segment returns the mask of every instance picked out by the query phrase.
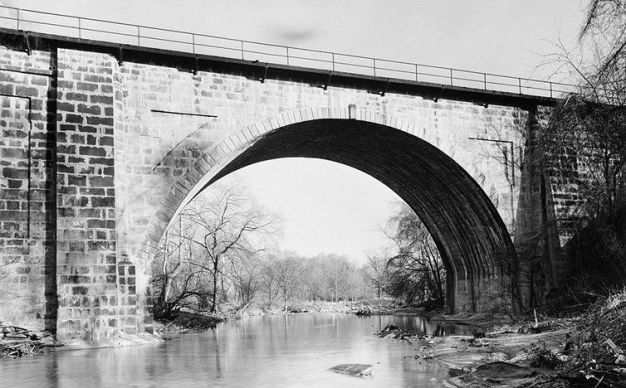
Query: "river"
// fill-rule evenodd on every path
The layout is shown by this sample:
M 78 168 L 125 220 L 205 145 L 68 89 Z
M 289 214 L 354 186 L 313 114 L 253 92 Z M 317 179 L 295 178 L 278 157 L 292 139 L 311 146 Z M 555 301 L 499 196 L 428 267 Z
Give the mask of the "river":
M 439 387 L 447 374 L 446 367 L 414 358 L 420 345 L 398 340 L 382 339 L 372 334 L 391 323 L 400 327 L 417 329 L 428 334 L 470 334 L 470 329 L 459 326 L 441 326 L 418 317 L 383 316 L 361 317 L 346 314 L 310 313 L 253 317 L 243 320 L 225 322 L 206 332 L 181 335 L 162 344 L 127 347 L 60 351 L 48 355 L 12 360 L 0 360 L 0 387 L 178 387 L 378 387 Z M 332 366 L 347 363 L 374 364 L 373 376 L 362 378 L 333 373 L 328 370 Z

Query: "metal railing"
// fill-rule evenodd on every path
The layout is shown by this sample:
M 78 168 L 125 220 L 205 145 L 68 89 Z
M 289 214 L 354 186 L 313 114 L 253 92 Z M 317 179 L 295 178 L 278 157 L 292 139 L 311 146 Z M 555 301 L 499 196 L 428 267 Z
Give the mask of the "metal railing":
M 566 93 L 581 92 L 579 86 L 570 84 L 480 72 L 370 57 L 257 42 L 148 26 L 18 8 L 0 5 L 0 26 L 4 27 L 53 35 L 170 50 L 202 55 L 207 55 L 253 61 L 362 75 L 429 83 L 445 86 L 452 86 L 512 93 L 523 95 L 547 97 L 557 97 Z

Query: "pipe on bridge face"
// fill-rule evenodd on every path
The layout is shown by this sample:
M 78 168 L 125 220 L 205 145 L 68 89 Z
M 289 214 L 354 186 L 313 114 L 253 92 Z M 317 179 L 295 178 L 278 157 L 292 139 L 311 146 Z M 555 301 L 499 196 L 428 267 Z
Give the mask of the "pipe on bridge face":
M 252 141 L 206 183 L 206 187 L 232 172 L 252 164 L 273 159 L 295 157 L 319 158 L 347 165 L 370 175 L 397 193 L 420 217 L 430 232 L 441 253 L 448 275 L 447 288 L 449 311 L 482 311 L 503 303 L 504 287 L 510 286 L 509 273 L 515 269 L 515 257 L 513 245 L 504 223 L 484 191 L 464 169 L 443 152 L 424 140 L 400 130 L 372 122 L 340 119 L 319 119 L 288 125 L 264 134 Z

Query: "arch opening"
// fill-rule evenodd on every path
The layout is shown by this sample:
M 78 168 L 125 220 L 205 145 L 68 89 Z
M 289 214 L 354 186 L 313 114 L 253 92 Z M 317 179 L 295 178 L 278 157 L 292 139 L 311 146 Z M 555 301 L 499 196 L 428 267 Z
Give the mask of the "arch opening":
M 492 203 L 479 185 L 461 166 L 445 153 L 425 140 L 396 128 L 370 121 L 325 118 L 298 122 L 281 126 L 251 139 L 251 130 L 241 134 L 247 141 L 218 162 L 192 185 L 187 182 L 188 192 L 185 198 L 179 201 L 171 216 L 201 191 L 223 177 L 246 166 L 273 159 L 302 157 L 328 160 L 352 167 L 371 176 L 391 189 L 412 208 L 426 226 L 439 250 L 446 269 L 446 303 L 450 312 L 487 310 L 505 302 L 503 288 L 510 286 L 515 263 L 513 244 L 504 224 Z M 215 158 L 208 153 L 202 157 L 206 160 Z

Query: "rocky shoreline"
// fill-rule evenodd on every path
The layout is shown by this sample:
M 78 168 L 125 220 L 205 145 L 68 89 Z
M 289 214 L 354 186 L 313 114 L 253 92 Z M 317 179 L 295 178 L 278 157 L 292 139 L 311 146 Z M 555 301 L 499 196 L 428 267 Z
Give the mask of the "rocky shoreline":
M 382 298 L 375 299 L 356 301 L 340 301 L 336 302 L 320 301 L 308 302 L 303 305 L 308 311 L 317 312 L 331 312 L 353 314 L 361 316 L 380 315 L 392 315 L 399 309 L 400 305 L 394 300 Z
M 480 332 L 473 336 L 463 336 L 453 335 L 437 337 L 423 335 L 390 325 L 376 334 L 386 340 L 407 341 L 418 346 L 419 350 L 414 356 L 417 361 L 431 363 L 439 363 L 445 365 L 449 370 L 450 377 L 444 382 L 447 387 L 462 387 L 523 386 L 534 381 L 538 377 L 552 372 L 549 368 L 534 367 L 537 365 L 536 354 L 533 350 L 533 343 L 541 343 L 547 351 L 558 353 L 564 345 L 568 330 L 565 329 L 534 334 L 520 334 L 507 329 L 503 329 L 486 333 Z
M 448 367 L 450 377 L 443 382 L 445 387 L 599 387 L 603 386 L 626 387 L 626 356 L 623 349 L 608 337 L 614 336 L 619 345 L 624 343 L 626 298 L 620 309 L 600 309 L 596 320 L 592 320 L 593 313 L 583 317 L 554 319 L 516 324 L 495 326 L 495 322 L 503 322 L 503 317 L 474 315 L 465 320 L 460 316 L 435 316 L 446 321 L 484 326 L 487 330 L 471 336 L 454 335 L 434 337 L 390 325 L 375 334 L 386 340 L 405 341 L 419 346 L 419 351 L 413 356 L 418 362 L 439 363 Z M 617 325 L 614 320 L 622 320 Z
M 57 343 L 53 335 L 47 332 L 35 331 L 11 325 L 4 325 L 0 324 L 0 358 L 17 358 L 29 355 L 44 353 L 62 345 Z

